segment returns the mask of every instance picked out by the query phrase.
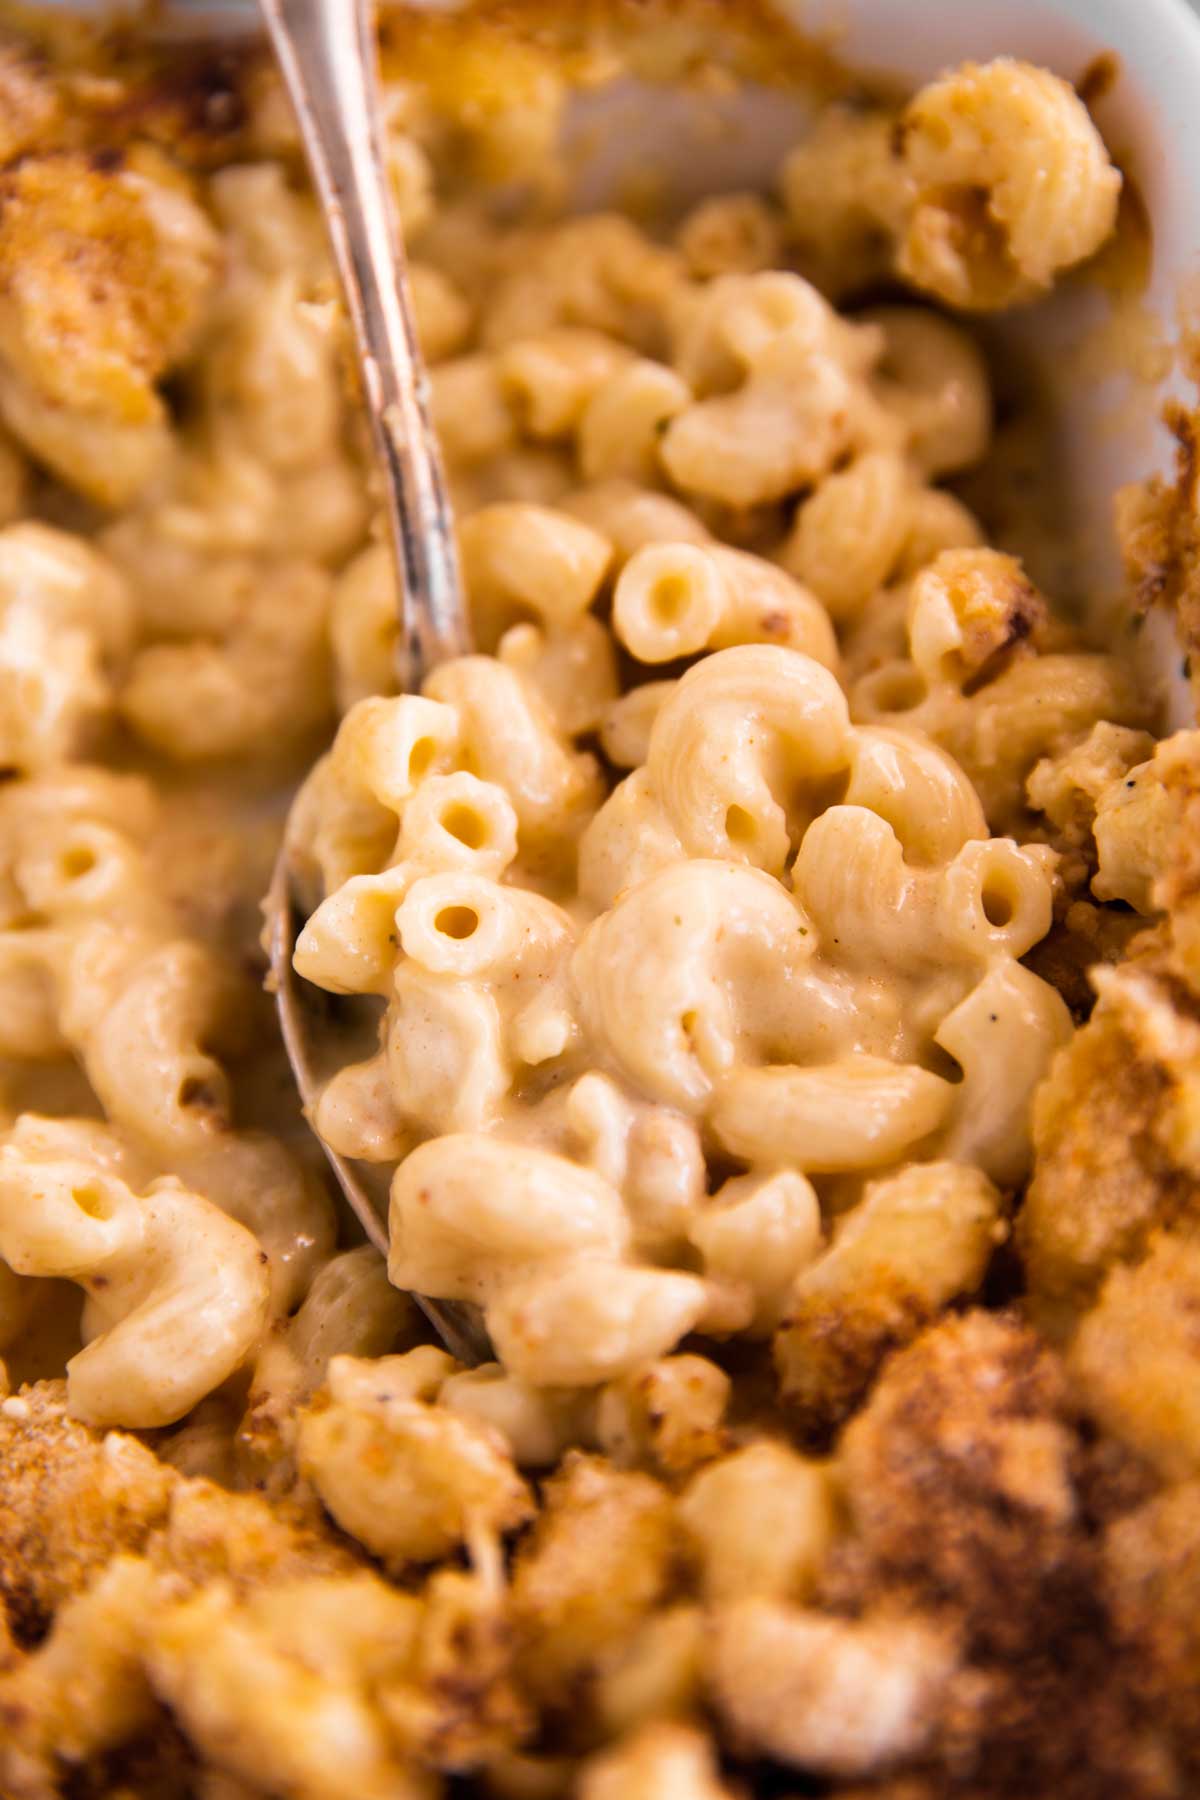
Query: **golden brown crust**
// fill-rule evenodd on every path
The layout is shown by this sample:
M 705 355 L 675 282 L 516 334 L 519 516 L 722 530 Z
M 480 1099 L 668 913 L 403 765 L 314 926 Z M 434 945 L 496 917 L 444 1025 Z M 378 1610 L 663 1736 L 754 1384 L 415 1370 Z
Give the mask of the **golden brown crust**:
M 240 1588 L 301 1573 L 338 1572 L 363 1561 L 318 1513 L 287 1504 L 269 1505 L 256 1495 L 234 1495 L 205 1480 L 184 1478 L 131 1435 L 117 1431 L 99 1434 L 67 1417 L 64 1383 L 42 1383 L 0 1405 L 0 1465 L 4 1473 L 4 1504 L 0 1509 L 0 1591 L 14 1633 L 25 1643 L 37 1638 L 63 1601 L 84 1590 L 119 1551 L 138 1552 L 191 1585 L 225 1577 Z
M 1160 1120 L 1170 1092 L 1169 1076 L 1142 1050 L 1116 1011 L 1102 1008 L 1059 1056 L 1034 1103 L 1035 1170 L 1016 1229 L 1030 1290 L 1044 1323 L 1051 1323 L 1056 1308 L 1086 1305 L 1110 1263 L 1137 1254 L 1153 1226 L 1193 1215 L 1200 1206 L 1200 1189 L 1192 1175 L 1174 1166 L 1159 1141 Z
M 1058 1562 L 1073 1519 L 1073 1440 L 1066 1426 L 1067 1386 L 1061 1369 L 1031 1331 L 1011 1319 L 977 1311 L 938 1326 L 891 1360 L 867 1406 L 845 1431 L 841 1459 L 852 1516 L 876 1581 L 909 1592 L 916 1603 L 961 1614 L 971 1641 L 1003 1653 L 1031 1628 L 1030 1607 L 1039 1601 L 1046 1574 Z
M 1069 1387 L 1060 1364 L 1028 1327 L 1003 1316 L 975 1312 L 935 1327 L 890 1363 L 870 1401 L 845 1434 L 843 1461 L 857 1537 L 830 1565 L 826 1597 L 840 1607 L 903 1605 L 954 1625 L 963 1645 L 965 1664 L 940 1720 L 940 1768 L 931 1793 L 1097 1800 L 1099 1796 L 1164 1796 L 1180 1792 L 1171 1755 L 1138 1714 L 1123 1649 L 1104 1603 L 1099 1558 L 1081 1506 L 1082 1443 L 1072 1422 Z
M 62 1601 L 85 1586 L 119 1550 L 142 1551 L 150 1534 L 165 1523 L 177 1477 L 134 1438 L 116 1432 L 104 1440 L 65 1417 L 65 1383 L 45 1383 L 0 1406 L 0 1466 L 3 1470 L 4 1503 L 0 1508 L 0 1591 L 15 1635 L 26 1642 L 38 1637 Z
M 888 1352 L 909 1343 L 930 1320 L 933 1311 L 923 1297 L 910 1291 L 900 1271 L 894 1271 L 870 1293 L 856 1292 L 848 1305 L 843 1298 L 814 1295 L 792 1311 L 775 1338 L 776 1363 L 781 1387 L 801 1436 L 821 1438 L 834 1426 L 848 1418 L 868 1390 Z
M 513 1609 L 519 1647 L 518 1665 L 525 1685 L 542 1704 L 565 1713 L 583 1699 L 604 1653 L 629 1636 L 637 1623 L 669 1594 L 676 1550 L 672 1503 L 668 1491 L 647 1475 L 616 1471 L 599 1459 L 573 1455 L 545 1486 L 543 1511 L 531 1537 L 518 1556 L 513 1578 Z
M 101 162 L 96 154 L 66 152 L 24 160 L 0 176 L 0 347 L 26 380 L 54 404 L 138 424 L 157 414 L 160 405 L 154 383 L 194 338 L 215 266 L 216 241 L 189 205 L 187 218 L 198 223 L 195 248 L 178 257 L 169 250 L 156 212 L 176 204 L 172 193 L 122 162 Z
M 1190 1481 L 1163 1492 L 1112 1525 L 1103 1542 L 1104 1583 L 1118 1633 L 1131 1649 L 1131 1669 L 1147 1708 L 1170 1719 L 1180 1742 L 1190 1779 L 1200 1776 L 1200 1482 Z

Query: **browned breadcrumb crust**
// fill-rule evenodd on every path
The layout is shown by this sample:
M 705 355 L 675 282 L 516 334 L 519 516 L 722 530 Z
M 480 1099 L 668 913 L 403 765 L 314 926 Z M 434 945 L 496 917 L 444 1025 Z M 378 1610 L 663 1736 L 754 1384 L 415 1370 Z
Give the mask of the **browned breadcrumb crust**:
M 1038 1104 L 1036 1169 L 1020 1218 L 1011 1311 L 972 1310 L 936 1321 L 897 1282 L 803 1321 L 810 1398 L 755 1421 L 780 1437 L 847 1424 L 832 1446 L 838 1528 L 813 1592 L 789 1592 L 783 1605 L 840 1622 L 926 1627 L 948 1660 L 905 1766 L 876 1780 L 806 1778 L 805 1791 L 865 1800 L 1183 1800 L 1200 1785 L 1200 1445 L 1163 1406 L 1200 1343 L 1190 1278 L 1200 1211 L 1200 1176 L 1187 1133 L 1191 1068 L 1172 1060 L 1163 1021 L 1189 1027 L 1200 1017 L 1200 753 L 1193 741 L 1163 770 L 1176 821 L 1157 896 L 1170 918 L 1124 957 L 1133 918 L 1070 895 L 1055 933 L 1031 958 L 1084 1018 L 1092 1004 L 1087 969 L 1106 964 L 1117 983 L 1059 1062 Z M 541 1485 L 535 1522 L 508 1546 L 499 1595 L 459 1563 L 390 1580 L 289 1475 L 282 1438 L 271 1500 L 183 1475 L 128 1433 L 97 1433 L 67 1419 L 62 1384 L 43 1381 L 0 1407 L 0 1791 L 6 1799 L 241 1800 L 300 1793 L 285 1774 L 200 1745 L 199 1711 L 189 1712 L 189 1601 L 211 1605 L 214 1649 L 249 1643 L 273 1677 L 289 1665 L 269 1605 L 301 1593 L 381 1604 L 420 1604 L 424 1643 L 371 1680 L 369 1718 L 383 1718 L 392 1795 L 409 1795 L 412 1768 L 456 1775 L 467 1792 L 553 1798 L 573 1789 L 577 1758 L 611 1738 L 636 1742 L 638 1703 L 711 1723 L 728 1758 L 720 1786 L 679 1788 L 682 1800 L 795 1788 L 729 1725 L 727 1697 L 704 1671 L 712 1617 L 676 1504 L 696 1466 L 729 1453 L 730 1435 L 707 1424 L 681 1456 L 651 1418 L 631 1468 L 575 1452 Z M 263 68 L 257 54 L 147 48 L 141 35 L 67 33 L 38 12 L 33 35 L 0 47 L 0 205 L 68 170 L 90 205 L 136 147 L 168 154 L 183 177 L 249 153 Z M 462 116 L 489 103 L 489 53 L 519 29 L 533 54 L 585 81 L 632 25 L 640 73 L 702 79 L 716 57 L 742 72 L 850 93 L 855 83 L 821 47 L 781 37 L 767 0 L 507 1 L 477 17 L 387 21 L 386 51 Z M 1177 410 L 1178 478 L 1131 493 L 1122 515 L 1127 563 L 1140 603 L 1173 606 L 1188 653 L 1200 648 L 1196 416 Z M 79 1709 L 79 1671 L 70 1669 L 71 1604 L 130 1572 L 152 1598 L 112 1679 L 133 1685 L 127 1738 L 69 1754 L 61 1721 Z M 149 318 L 138 267 L 107 270 L 134 310 L 117 314 L 120 360 L 151 388 L 181 322 L 171 294 Z M 972 647 L 982 672 L 1043 624 L 1029 584 L 1014 587 L 1003 628 Z M 342 1692 L 343 1675 L 310 1655 L 306 1698 Z M 171 1641 L 155 1635 L 173 1610 L 180 1629 Z
M 1200 677 L 1195 654 L 1200 651 L 1200 526 L 1197 521 L 1198 482 L 1200 478 L 1200 415 L 1180 403 L 1170 403 L 1163 416 L 1176 444 L 1174 480 L 1157 477 L 1124 489 L 1118 497 L 1118 523 L 1125 569 L 1135 606 L 1142 615 L 1157 605 L 1167 606 L 1173 614 L 1194 694 Z M 1200 376 L 1200 353 L 1193 349 L 1188 353 L 1192 378 Z
M 174 43 L 156 48 L 145 34 L 114 23 L 101 29 L 40 8 L 9 4 L 0 4 L 0 167 L 32 152 L 72 149 L 92 151 L 102 162 L 116 149 L 138 140 L 170 149 L 191 166 L 206 167 L 228 161 L 244 149 L 250 98 L 266 64 L 250 44 L 235 50 L 211 43 Z
M 963 1665 L 940 1722 L 941 1772 L 932 1792 L 963 1790 L 980 1796 L 1024 1793 L 1080 1797 L 1157 1794 L 1161 1756 L 1153 1720 L 1141 1715 L 1131 1687 L 1132 1661 L 1109 1612 L 1102 1576 L 1102 1550 L 1086 1516 L 1080 1490 L 1084 1451 L 1062 1365 L 1029 1328 L 1008 1317 L 975 1312 L 934 1329 L 889 1364 L 866 1407 L 845 1433 L 848 1492 L 857 1535 L 826 1571 L 829 1602 L 859 1611 L 886 1605 L 933 1614 L 953 1626 L 963 1647 Z
M 896 1269 L 869 1292 L 856 1295 L 853 1307 L 839 1297 L 810 1296 L 792 1309 L 776 1337 L 776 1355 L 781 1387 L 797 1431 L 819 1442 L 852 1413 L 870 1387 L 888 1352 L 913 1340 L 933 1315 L 924 1297 L 911 1291 L 901 1270 Z
M 1176 1165 L 1161 1141 L 1160 1119 L 1171 1094 L 1171 1076 L 1151 1057 L 1147 1057 L 1120 1016 L 1107 1008 L 1096 1015 L 1053 1069 L 1035 1104 L 1036 1168 L 1017 1229 L 1031 1291 L 1040 1308 L 1087 1306 L 1109 1265 L 1138 1253 L 1156 1225 L 1200 1222 L 1200 1188 L 1193 1173 Z M 1147 945 L 1135 966 L 1148 971 L 1156 967 L 1156 946 Z
M 474 0 L 463 8 L 441 14 L 385 5 L 381 10 L 381 38 L 385 59 L 433 84 L 435 95 L 462 95 L 455 62 L 482 77 L 488 54 L 497 50 L 506 63 L 514 42 L 545 57 L 578 81 L 602 75 L 615 55 L 623 68 L 645 79 L 678 81 L 720 66 L 743 77 L 778 85 L 801 85 L 826 95 L 868 92 L 862 78 L 839 60 L 829 39 L 797 29 L 795 14 L 771 0 L 577 0 L 569 9 L 552 0 Z
M 334 1573 L 356 1566 L 357 1552 L 318 1511 L 302 1511 L 285 1502 L 272 1507 L 254 1495 L 233 1495 L 207 1482 L 182 1477 L 131 1434 L 97 1435 L 66 1417 L 65 1383 L 43 1381 L 30 1390 L 19 1406 L 0 1414 L 0 1453 L 5 1501 L 0 1511 L 0 1587 L 11 1631 L 18 1646 L 39 1642 L 63 1601 L 87 1588 L 118 1552 L 141 1554 L 196 1583 L 221 1575 L 240 1586 L 301 1573 Z

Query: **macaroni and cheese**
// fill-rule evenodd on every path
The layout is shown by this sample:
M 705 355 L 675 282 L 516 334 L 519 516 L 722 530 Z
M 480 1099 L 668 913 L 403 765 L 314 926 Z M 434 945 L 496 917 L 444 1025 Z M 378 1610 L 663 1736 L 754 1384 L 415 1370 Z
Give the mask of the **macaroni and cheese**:
M 14 1800 L 436 1800 L 726 1800 L 787 1786 L 850 1800 L 1185 1800 L 1200 1773 L 1200 1351 L 1196 734 L 1157 739 L 1161 699 L 1122 638 L 1093 642 L 974 510 L 1003 421 L 974 319 L 1071 281 L 1119 227 L 1123 178 L 1075 88 L 1008 56 L 943 72 L 903 104 L 842 81 L 765 192 L 723 192 L 658 220 L 561 209 L 570 172 L 553 149 L 569 76 L 596 84 L 614 50 L 501 27 L 485 11 L 384 21 L 390 164 L 453 497 L 474 652 L 395 692 L 396 599 L 337 292 L 281 92 L 251 52 L 240 66 L 14 35 L 0 43 L 0 1791 Z M 294 967 L 371 1022 L 370 1053 L 335 1067 L 303 1121 L 263 990 L 258 908 L 294 792 L 288 849 L 313 899 Z M 1194 635 L 1193 424 L 1181 416 L 1181 479 L 1130 489 L 1119 506 L 1132 593 L 1171 602 Z M 386 1263 L 339 1209 L 313 1133 L 390 1184 Z M 413 1295 L 475 1306 L 493 1355 L 470 1369 L 437 1346 Z M 659 67 L 729 82 L 672 17 Z

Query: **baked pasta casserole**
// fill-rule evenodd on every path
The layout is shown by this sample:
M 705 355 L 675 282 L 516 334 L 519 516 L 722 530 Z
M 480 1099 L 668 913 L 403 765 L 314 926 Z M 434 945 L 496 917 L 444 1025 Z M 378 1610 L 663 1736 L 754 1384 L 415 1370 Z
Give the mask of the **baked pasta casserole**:
M 0 1791 L 7 1800 L 728 1800 L 770 1794 L 897 1800 L 1186 1800 L 1200 1771 L 1200 737 L 1170 734 L 1137 628 L 1155 606 L 1197 633 L 1194 423 L 1178 411 L 1179 470 L 1117 496 L 1128 597 L 1100 635 L 1055 599 L 1011 524 L 1013 400 L 997 404 L 981 318 L 1090 278 L 1137 208 L 1077 89 L 1011 57 L 949 69 L 909 98 L 882 97 L 825 67 L 825 99 L 766 192 L 726 191 L 684 209 L 572 210 L 557 126 L 567 88 L 611 73 L 615 39 L 482 14 L 384 20 L 391 169 L 454 502 L 475 652 L 395 692 L 396 600 L 341 309 L 290 116 L 259 53 L 84 38 L 25 14 L 0 42 L 0 1603 Z M 389 1193 L 387 1260 L 347 1225 L 292 1090 L 264 987 L 258 908 L 296 786 L 289 841 L 312 898 L 295 969 L 370 1024 L 368 1041 L 334 1059 L 308 1124 Z M 725 85 L 704 7 L 640 19 L 662 78 Z M 412 1295 L 475 1306 L 493 1360 L 463 1367 L 439 1346 Z

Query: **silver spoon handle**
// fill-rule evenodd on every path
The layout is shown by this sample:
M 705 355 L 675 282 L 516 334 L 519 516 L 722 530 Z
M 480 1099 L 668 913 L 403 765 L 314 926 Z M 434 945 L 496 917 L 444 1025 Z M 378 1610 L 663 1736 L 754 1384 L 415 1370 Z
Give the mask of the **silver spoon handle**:
M 260 9 L 296 114 L 352 321 L 400 580 L 399 678 L 402 691 L 416 688 L 433 665 L 470 649 L 459 570 L 441 462 L 430 414 L 429 380 L 418 343 L 401 239 L 386 174 L 370 0 L 260 0 Z

